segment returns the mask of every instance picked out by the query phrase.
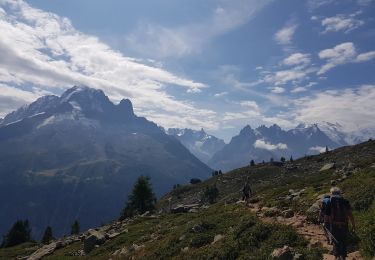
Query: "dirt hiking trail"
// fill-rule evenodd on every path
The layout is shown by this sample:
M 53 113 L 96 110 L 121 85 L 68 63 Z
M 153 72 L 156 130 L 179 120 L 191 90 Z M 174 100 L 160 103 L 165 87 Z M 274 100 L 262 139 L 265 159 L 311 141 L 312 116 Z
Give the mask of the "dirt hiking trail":
M 297 232 L 305 237 L 309 242 L 309 246 L 312 247 L 318 246 L 320 244 L 331 253 L 333 246 L 329 245 L 322 226 L 314 224 L 309 223 L 306 220 L 306 216 L 295 214 L 290 217 L 279 216 L 267 217 L 266 211 L 272 211 L 272 208 L 264 207 L 260 208 L 258 204 L 248 204 L 249 210 L 257 214 L 258 218 L 266 223 L 276 223 L 292 226 L 296 228 Z M 358 251 L 348 254 L 347 260 L 361 260 L 363 259 Z M 334 256 L 326 252 L 323 256 L 323 260 L 335 260 Z

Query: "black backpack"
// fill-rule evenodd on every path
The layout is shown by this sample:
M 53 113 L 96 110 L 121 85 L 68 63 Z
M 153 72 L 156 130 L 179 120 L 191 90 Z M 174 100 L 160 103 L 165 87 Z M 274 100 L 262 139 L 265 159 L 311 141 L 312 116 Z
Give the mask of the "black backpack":
M 333 196 L 332 198 L 331 196 L 330 203 L 331 217 L 333 222 L 342 223 L 346 223 L 348 218 L 348 209 L 346 201 L 344 198 L 340 197 Z

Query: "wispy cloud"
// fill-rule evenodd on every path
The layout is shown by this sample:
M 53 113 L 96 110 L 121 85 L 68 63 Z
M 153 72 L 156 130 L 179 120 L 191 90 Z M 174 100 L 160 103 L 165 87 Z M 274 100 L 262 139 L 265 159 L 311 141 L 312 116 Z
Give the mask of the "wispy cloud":
M 177 87 L 184 89 L 188 92 L 198 92 L 207 87 L 206 85 L 171 73 L 161 68 L 150 66 L 142 63 L 138 60 L 125 56 L 121 53 L 113 50 L 107 45 L 95 37 L 82 33 L 74 28 L 69 20 L 52 13 L 46 12 L 32 7 L 25 2 L 2 0 L 0 4 L 0 29 L 1 33 L 0 44 L 0 73 L 1 91 L 12 88 L 15 97 L 9 97 L 8 109 L 14 109 L 23 102 L 30 102 L 32 98 L 42 95 L 34 90 L 16 91 L 26 85 L 36 86 L 40 89 L 49 92 L 60 93 L 64 89 L 76 84 L 81 84 L 103 89 L 114 102 L 118 101 L 124 97 L 128 97 L 132 99 L 139 114 L 153 118 L 158 122 L 168 127 L 169 117 L 180 118 L 180 126 L 203 125 L 210 127 L 216 127 L 216 123 L 211 118 L 215 112 L 198 108 L 190 101 L 177 99 L 168 93 L 168 88 Z M 10 103 L 10 99 L 19 101 Z M 0 113 L 4 114 L 6 110 L 2 110 Z M 2 103 L 5 103 L 3 94 Z M 30 95 L 24 94 L 29 91 Z
M 289 24 L 291 25 L 287 25 L 281 29 L 276 33 L 274 37 L 277 43 L 282 45 L 291 44 L 295 32 L 297 28 L 297 25 L 295 24 Z
M 308 9 L 309 7 L 310 11 L 312 11 L 316 9 L 333 3 L 338 0 L 308 0 L 307 3 Z
M 353 30 L 358 28 L 364 24 L 364 21 L 357 19 L 354 18 L 355 14 L 351 15 L 338 15 L 331 17 L 325 18 L 321 21 L 321 25 L 325 28 L 323 32 L 323 33 L 344 31 L 342 32 L 348 33 Z
M 224 91 L 222 92 L 221 92 L 214 94 L 214 97 L 222 97 L 226 95 L 229 95 L 227 94 L 230 92 Z
M 375 51 L 366 52 L 366 53 L 357 54 L 356 48 L 352 42 L 347 42 L 337 45 L 330 49 L 326 49 L 319 52 L 319 58 L 327 61 L 327 63 L 323 65 L 317 73 L 319 75 L 323 74 L 335 67 L 344 64 L 356 62 L 356 63 L 365 62 L 375 58 Z
M 373 109 L 375 97 L 375 85 L 364 85 L 357 88 L 349 88 L 341 90 L 329 90 L 322 92 L 300 99 L 296 102 L 294 121 L 313 123 L 325 121 L 330 122 L 339 122 L 348 131 L 353 131 L 359 128 L 374 127 L 375 115 Z
M 149 24 L 142 24 L 132 33 L 126 37 L 127 44 L 132 48 L 150 56 L 156 56 L 160 58 L 171 57 L 180 57 L 201 51 L 201 48 L 213 39 L 234 29 L 248 22 L 266 5 L 272 0 L 255 1 L 257 0 L 221 0 L 216 8 L 212 12 L 207 19 L 200 22 L 190 24 L 177 27 L 166 27 L 161 25 Z

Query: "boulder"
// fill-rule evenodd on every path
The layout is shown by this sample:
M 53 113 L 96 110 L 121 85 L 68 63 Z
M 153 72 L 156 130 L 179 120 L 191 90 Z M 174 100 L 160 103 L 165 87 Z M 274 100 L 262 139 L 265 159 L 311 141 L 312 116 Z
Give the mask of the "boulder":
M 329 164 L 325 164 L 319 171 L 324 171 L 328 170 L 333 169 L 336 167 L 335 163 L 327 163 Z
M 177 205 L 177 206 L 171 209 L 171 213 L 185 213 L 185 207 L 182 205 Z
M 30 256 L 26 259 L 31 260 L 37 260 L 41 259 L 46 256 L 52 254 L 56 249 L 56 242 L 52 242 L 51 244 L 45 245 L 36 251 Z
M 171 209 L 171 213 L 186 213 L 191 211 L 192 209 L 192 212 L 196 212 L 193 210 L 197 210 L 199 208 L 199 204 L 190 204 L 182 205 L 184 204 L 180 204 L 178 205 L 174 208 Z
M 138 251 L 146 247 L 144 246 L 146 245 L 141 245 L 133 244 L 130 248 L 131 250 Z
M 271 259 L 274 260 L 293 260 L 294 256 L 293 250 L 292 248 L 288 246 L 283 246 L 285 247 L 274 249 L 274 250 L 271 255 Z
M 86 237 L 84 241 L 84 252 L 87 253 L 88 253 L 94 249 L 97 245 L 101 245 L 102 244 L 105 242 L 105 234 L 102 233 L 102 232 L 91 229 L 87 232 L 87 233 Z
M 282 216 L 285 218 L 290 218 L 294 216 L 294 214 L 293 210 L 289 209 L 286 210 L 282 212 Z
M 214 239 L 212 243 L 213 244 L 214 244 L 224 238 L 225 236 L 221 234 L 217 234 L 219 235 L 215 235 Z
M 317 200 L 306 212 L 307 220 L 313 223 L 317 223 L 318 221 L 319 214 L 320 210 L 320 200 Z

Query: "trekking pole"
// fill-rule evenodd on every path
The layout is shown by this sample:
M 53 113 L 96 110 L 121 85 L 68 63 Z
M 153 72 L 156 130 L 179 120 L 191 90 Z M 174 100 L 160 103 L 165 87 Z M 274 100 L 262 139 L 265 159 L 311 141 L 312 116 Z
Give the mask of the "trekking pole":
M 322 225 L 327 234 L 329 235 L 336 244 L 339 244 L 338 240 L 334 237 L 332 233 L 323 225 L 325 224 Z

